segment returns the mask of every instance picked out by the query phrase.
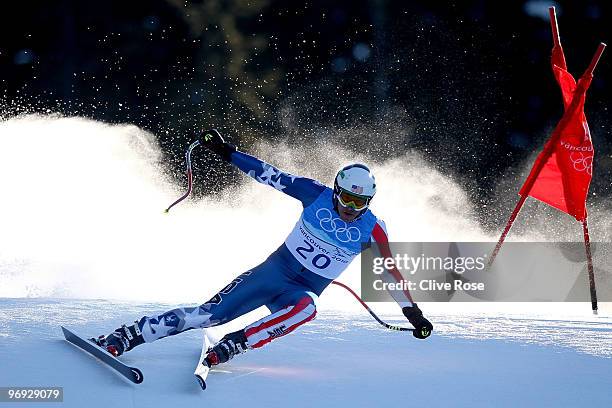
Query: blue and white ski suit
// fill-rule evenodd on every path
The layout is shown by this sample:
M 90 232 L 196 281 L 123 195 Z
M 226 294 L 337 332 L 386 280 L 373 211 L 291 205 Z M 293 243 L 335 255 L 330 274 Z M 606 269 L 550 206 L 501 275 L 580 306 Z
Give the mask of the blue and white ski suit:
M 272 313 L 246 327 L 245 331 L 250 347 L 255 348 L 260 347 L 278 337 L 288 334 L 299 326 L 313 319 L 316 314 L 316 301 L 325 288 L 346 269 L 349 264 L 362 250 L 362 244 L 376 242 L 384 256 L 390 256 L 384 224 L 369 209 L 355 221 L 348 223 L 341 220 L 333 204 L 333 190 L 314 180 L 285 173 L 273 166 L 245 153 L 237 151 L 231 154 L 231 163 L 260 183 L 268 185 L 300 201 L 303 206 L 302 214 L 283 244 L 262 263 L 240 275 L 208 301 L 197 307 L 178 308 L 154 317 L 143 317 L 138 323 L 146 343 L 191 329 L 210 327 L 228 322 L 261 306 L 266 306 Z M 407 293 L 400 299 L 393 293 L 400 306 L 411 306 L 411 300 Z M 389 270 L 391 279 L 402 279 L 396 270 Z

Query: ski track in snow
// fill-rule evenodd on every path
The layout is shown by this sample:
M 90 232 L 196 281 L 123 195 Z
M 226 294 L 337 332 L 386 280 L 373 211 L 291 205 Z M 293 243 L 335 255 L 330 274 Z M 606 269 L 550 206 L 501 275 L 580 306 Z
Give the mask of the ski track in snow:
M 0 299 L 0 386 L 63 386 L 65 390 L 64 406 L 106 407 L 118 404 L 129 407 L 162 406 L 243 406 L 270 407 L 385 406 L 389 405 L 416 406 L 523 407 L 572 407 L 588 402 L 592 406 L 611 406 L 612 319 L 600 317 L 561 319 L 524 315 L 498 317 L 489 312 L 453 315 L 428 314 L 435 326 L 434 336 L 425 341 L 416 340 L 410 334 L 383 329 L 365 313 L 321 312 L 316 319 L 286 338 L 275 341 L 262 349 L 250 352 L 211 372 L 206 392 L 200 392 L 192 373 L 200 353 L 201 334 L 195 330 L 142 346 L 123 356 L 122 361 L 142 369 L 146 380 L 140 385 L 132 385 L 99 362 L 69 345 L 63 339 L 59 325 L 65 325 L 85 337 L 106 333 L 120 325 L 152 312 L 165 310 L 175 305 L 123 303 L 97 300 L 33 299 Z M 406 320 L 394 316 L 380 316 L 392 324 L 407 325 Z
M 490 340 L 500 340 L 521 343 L 572 349 L 578 352 L 606 358 L 612 358 L 612 319 L 604 318 L 600 321 L 562 320 L 522 317 L 496 317 L 474 315 L 462 316 L 443 316 L 432 314 L 428 316 L 435 325 L 435 335 L 444 337 L 470 339 L 483 341 Z M 344 316 L 332 313 L 328 313 L 324 318 L 325 322 L 321 324 L 318 331 L 316 320 L 303 330 L 319 334 L 329 340 L 345 341 L 345 339 L 331 336 L 327 330 L 328 322 L 332 320 L 337 333 L 347 332 L 355 329 L 380 331 L 381 327 L 367 316 L 359 315 Z M 382 316 L 388 323 L 400 326 L 409 326 L 405 320 L 398 320 L 396 316 Z

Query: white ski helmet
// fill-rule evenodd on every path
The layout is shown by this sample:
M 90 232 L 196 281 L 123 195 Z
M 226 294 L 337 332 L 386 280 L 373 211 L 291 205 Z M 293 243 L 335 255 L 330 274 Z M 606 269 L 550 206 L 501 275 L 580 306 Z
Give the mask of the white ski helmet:
M 364 211 L 369 205 L 370 201 L 376 193 L 376 184 L 375 179 L 368 167 L 362 164 L 356 163 L 344 167 L 337 173 L 334 184 L 334 204 L 340 201 L 341 205 L 347 206 L 347 199 L 352 203 L 351 207 L 359 211 Z

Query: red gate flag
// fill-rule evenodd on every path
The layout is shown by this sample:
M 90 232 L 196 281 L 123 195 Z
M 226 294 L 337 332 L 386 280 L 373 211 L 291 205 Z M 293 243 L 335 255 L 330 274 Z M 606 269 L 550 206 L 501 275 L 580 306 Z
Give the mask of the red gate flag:
M 545 147 L 536 160 L 530 174 L 519 193 L 522 197 L 526 194 L 573 216 L 579 221 L 584 221 L 586 217 L 586 200 L 592 176 L 594 150 L 591 141 L 590 133 L 584 110 L 586 92 L 592 80 L 592 73 L 587 72 L 579 81 L 579 86 L 573 77 L 567 70 L 564 54 L 556 30 L 553 30 L 554 45 L 551 60 L 554 75 L 561 89 L 565 112 L 560 122 Z
M 487 268 L 491 267 L 527 197 L 531 196 L 571 215 L 582 222 L 585 244 L 592 308 L 593 312 L 597 315 L 597 300 L 587 221 L 586 200 L 591 179 L 594 153 L 584 109 L 586 94 L 593 78 L 593 73 L 607 44 L 600 43 L 587 69 L 577 83 L 568 72 L 558 32 L 555 8 L 550 6 L 549 11 L 554 43 L 551 58 L 553 72 L 562 92 L 564 107 L 564 114 L 552 133 L 543 150 L 538 157 L 519 193 L 520 197 L 488 261 Z

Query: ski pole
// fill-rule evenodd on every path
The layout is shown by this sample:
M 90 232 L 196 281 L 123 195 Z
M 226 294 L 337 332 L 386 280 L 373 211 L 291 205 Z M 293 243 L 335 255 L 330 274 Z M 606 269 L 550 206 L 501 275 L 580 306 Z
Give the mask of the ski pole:
M 186 164 L 187 170 L 186 168 L 188 183 L 188 189 L 186 193 L 170 205 L 165 211 L 167 214 L 171 208 L 189 196 L 192 191 L 193 183 L 193 179 L 191 161 L 191 154 L 194 148 L 200 145 L 200 141 L 197 140 L 191 144 L 187 150 L 185 155 L 186 159 Z
M 391 325 L 381 320 L 371 309 L 351 288 L 344 284 L 337 281 L 332 281 L 332 283 L 342 287 L 351 293 L 361 304 L 370 314 L 377 322 L 386 328 L 391 330 L 402 331 L 414 331 L 414 329 L 412 328 L 403 327 L 399 326 Z

